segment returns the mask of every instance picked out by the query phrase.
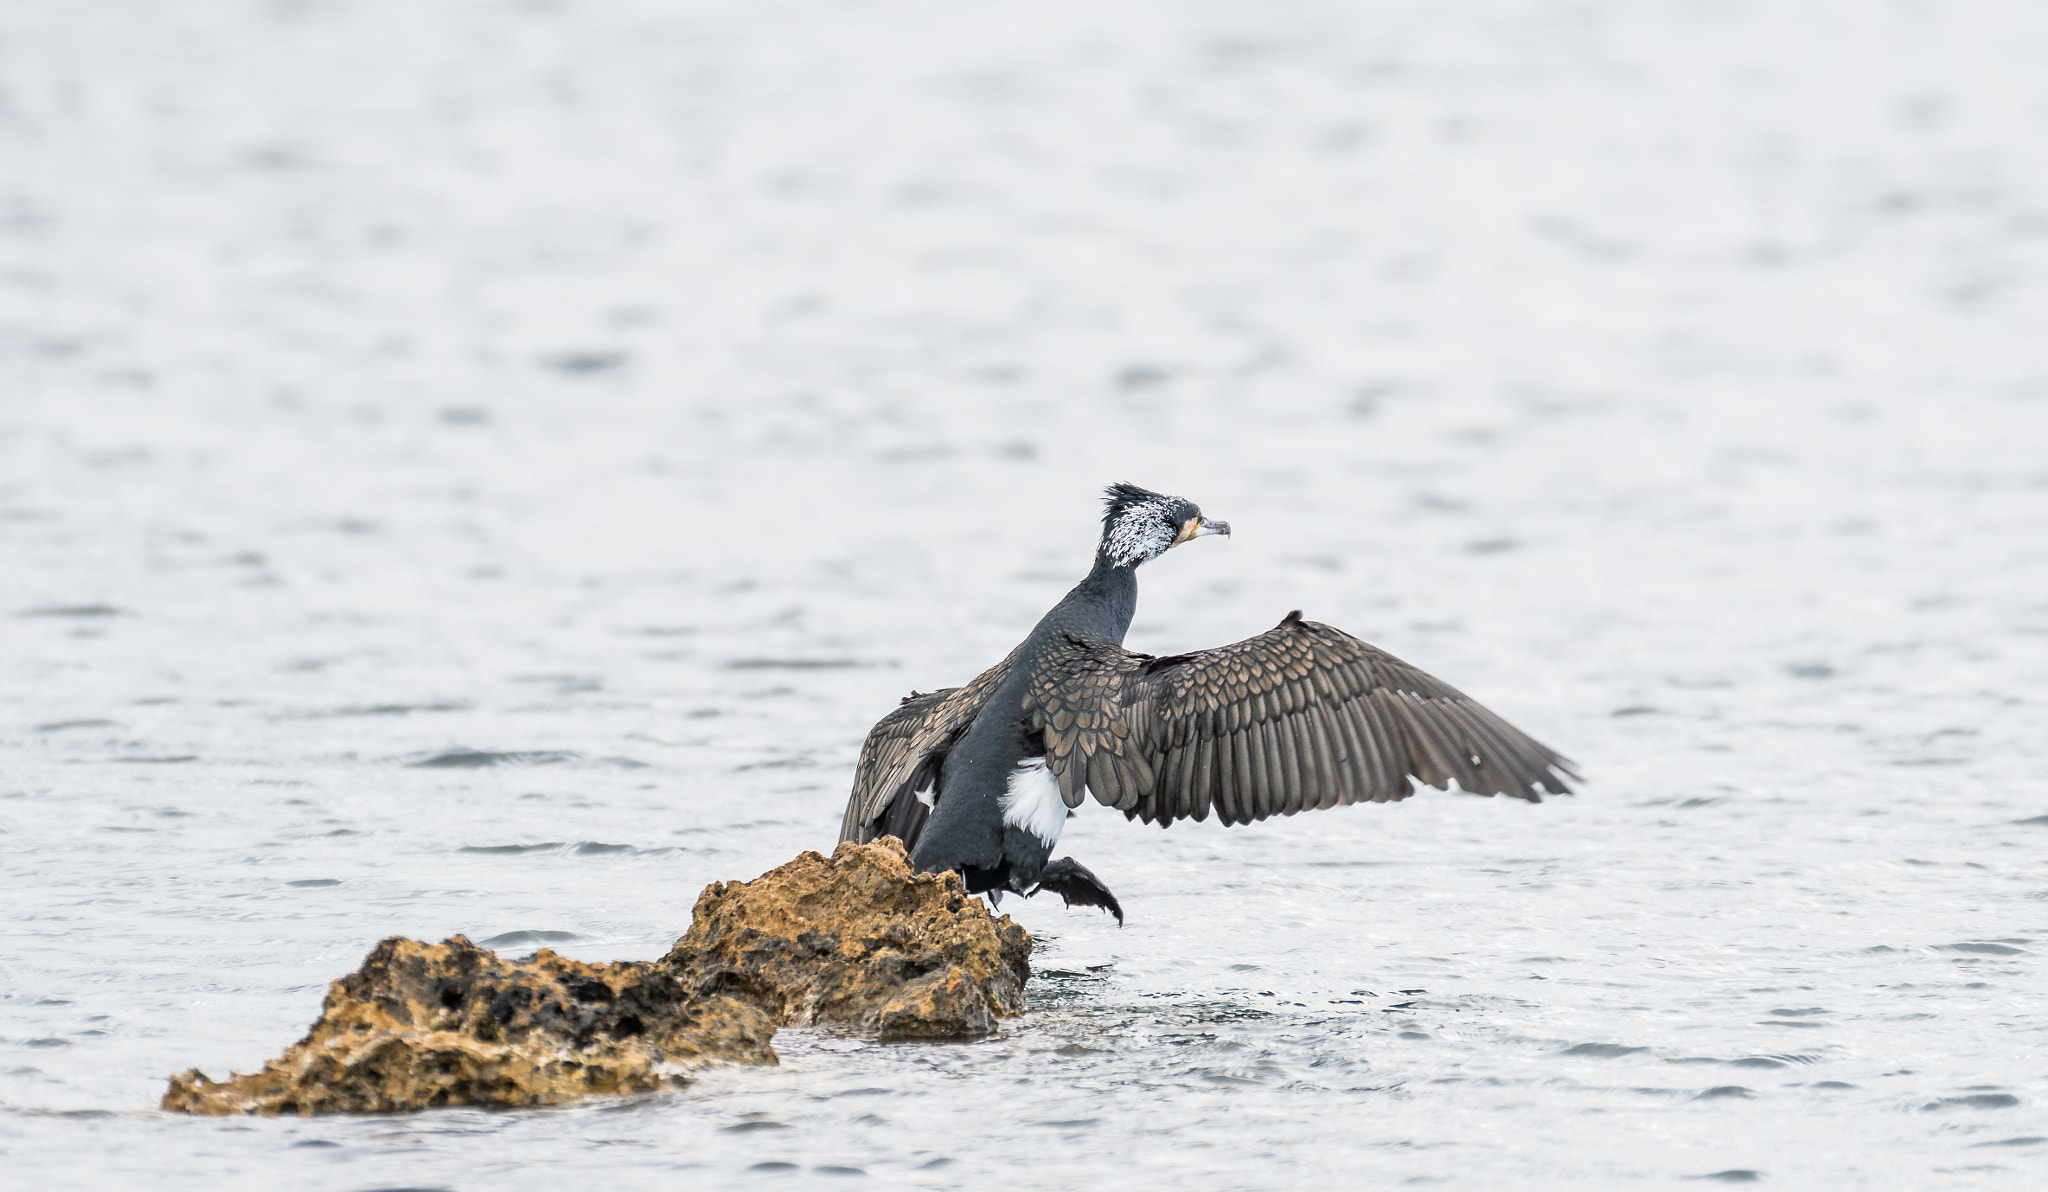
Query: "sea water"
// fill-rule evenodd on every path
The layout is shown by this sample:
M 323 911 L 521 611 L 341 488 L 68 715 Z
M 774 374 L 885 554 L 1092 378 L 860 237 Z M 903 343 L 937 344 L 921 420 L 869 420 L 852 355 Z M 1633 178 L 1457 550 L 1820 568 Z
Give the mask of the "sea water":
M 871 1180 L 924 1188 L 1660 1187 L 1691 1179 L 1816 1188 L 2034 1188 L 2048 1169 L 2048 821 L 2042 693 L 2048 676 L 2048 74 L 2048 12 L 2035 5 L 1508 4 L 334 3 L 9 5 L 0 14 L 0 1150 L 10 1188 L 766 1187 Z M 1089 566 L 1101 486 L 1120 479 L 1185 495 L 1235 528 L 1146 567 L 1130 647 L 1164 655 L 1245 638 L 1299 608 L 1442 676 L 1582 765 L 1582 791 L 1538 805 L 1439 793 L 1240 827 L 1147 828 L 1088 804 L 1061 841 L 1120 895 L 1128 923 L 1044 899 L 1003 903 L 1037 938 L 1028 1014 L 983 1043 L 889 1046 L 785 1029 L 779 1067 L 714 1069 L 675 1093 L 545 1111 L 226 1121 L 158 1113 L 166 1075 L 255 1069 L 303 1033 L 330 982 L 389 934 L 601 959 L 657 957 L 684 930 L 697 891 L 832 845 L 862 734 L 905 693 L 963 682 L 1000 657 Z

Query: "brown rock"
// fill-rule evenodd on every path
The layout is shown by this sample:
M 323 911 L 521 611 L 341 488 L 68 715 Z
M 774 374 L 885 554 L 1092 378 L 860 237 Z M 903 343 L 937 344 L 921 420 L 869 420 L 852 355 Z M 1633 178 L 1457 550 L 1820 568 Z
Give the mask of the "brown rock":
M 881 1007 L 878 1017 L 879 1036 L 884 1042 L 970 1038 L 987 1035 L 995 1029 L 991 1007 L 982 990 L 960 966 L 955 965 L 912 982 Z
M 643 962 L 586 965 L 543 950 L 525 961 L 508 961 L 458 935 L 436 946 L 397 937 L 380 942 L 358 971 L 333 983 L 313 1030 L 258 1073 L 215 1083 L 195 1070 L 173 1078 L 162 1108 L 197 1113 L 385 1112 L 452 1105 L 500 1108 L 554 1104 L 595 1093 L 632 1093 L 658 1090 L 687 1065 L 708 1060 L 774 1064 L 773 1020 L 752 1004 L 721 996 L 690 1000 L 671 971 Z
M 864 845 L 842 844 L 830 860 L 812 851 L 750 883 L 714 883 L 699 897 L 691 929 L 661 961 L 586 964 L 544 950 L 523 961 L 505 960 L 459 936 L 434 946 L 397 937 L 380 942 L 358 971 L 333 983 L 311 1032 L 259 1072 L 216 1083 L 195 1069 L 172 1078 L 162 1108 L 203 1114 L 389 1112 L 453 1105 L 501 1108 L 556 1104 L 589 1095 L 642 1093 L 679 1083 L 690 1068 L 713 1062 L 775 1064 L 771 1039 L 778 1024 L 824 1024 L 895 1040 L 979 1037 L 995 1030 L 995 1019 L 1021 1014 L 1031 941 L 1024 929 L 968 900 L 957 874 L 915 874 L 893 837 Z
M 763 1004 L 785 1025 L 839 1025 L 865 1034 L 877 1030 L 884 1008 L 922 979 L 956 968 L 981 999 L 978 1016 L 965 1006 L 943 1012 L 960 1028 L 942 1033 L 952 1038 L 993 1032 L 994 1020 L 1023 1012 L 1031 936 L 1007 917 L 997 919 L 966 895 L 958 875 L 913 872 L 900 842 L 886 836 L 867 845 L 841 844 L 830 859 L 811 851 L 752 882 L 714 883 L 698 899 L 689 931 L 661 962 L 680 974 L 694 974 L 699 992 L 724 992 Z

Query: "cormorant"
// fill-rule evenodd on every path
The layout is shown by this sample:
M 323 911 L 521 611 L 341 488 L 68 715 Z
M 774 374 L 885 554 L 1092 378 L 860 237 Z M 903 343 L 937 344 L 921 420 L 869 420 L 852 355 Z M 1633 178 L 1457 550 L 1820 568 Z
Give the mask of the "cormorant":
M 1414 793 L 1411 777 L 1433 787 L 1540 801 L 1541 792 L 1569 793 L 1561 776 L 1578 777 L 1570 762 L 1441 681 L 1354 637 L 1291 612 L 1273 629 L 1231 645 L 1164 658 L 1135 653 L 1121 646 L 1136 607 L 1136 567 L 1191 539 L 1231 532 L 1187 500 L 1120 483 L 1107 489 L 1104 529 L 1092 569 L 1005 659 L 962 687 L 912 694 L 873 727 L 862 748 L 840 839 L 864 843 L 884 834 L 901 838 L 920 871 L 959 870 L 971 893 L 1055 891 L 1069 904 L 1098 905 L 1124 919 L 1119 903 L 1098 878 L 1071 858 L 1049 861 L 1067 815 L 1088 793 L 1132 819 L 1164 825 L 1214 814 L 1226 825 L 1353 803 L 1397 801 Z

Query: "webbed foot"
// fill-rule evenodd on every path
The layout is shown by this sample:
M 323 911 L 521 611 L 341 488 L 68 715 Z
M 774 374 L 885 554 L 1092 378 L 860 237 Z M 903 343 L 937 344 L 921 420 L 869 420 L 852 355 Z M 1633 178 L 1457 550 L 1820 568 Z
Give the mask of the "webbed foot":
M 1058 893 L 1068 908 L 1077 905 L 1100 907 L 1113 914 L 1121 927 L 1124 919 L 1120 905 L 1115 897 L 1096 875 L 1069 856 L 1052 862 L 1045 867 L 1037 884 L 1025 893 L 1028 898 L 1046 890 Z

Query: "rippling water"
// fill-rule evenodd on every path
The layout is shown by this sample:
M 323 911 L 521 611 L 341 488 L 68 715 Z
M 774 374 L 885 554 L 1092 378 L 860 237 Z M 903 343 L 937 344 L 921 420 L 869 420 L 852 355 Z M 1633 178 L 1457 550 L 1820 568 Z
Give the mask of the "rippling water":
M 2048 1155 L 2048 814 L 2041 707 L 2048 666 L 2048 273 L 2048 18 L 2037 5 L 1380 4 L 333 4 L 9 5 L 0 20 L 0 1028 L 0 1158 L 23 1187 L 763 1186 L 864 1176 L 910 1187 L 1641 1187 L 1690 1178 L 1828 1188 L 2034 1187 Z M 1084 810 L 1063 841 L 1122 896 L 1130 924 L 1041 902 L 1005 903 L 1039 939 L 1030 1015 L 988 1043 L 883 1047 L 787 1030 L 779 1069 L 716 1071 L 676 1094 L 548 1112 L 220 1122 L 156 1114 L 165 1074 L 253 1068 L 302 1033 L 329 981 L 389 933 L 604 959 L 660 955 L 702 888 L 831 844 L 861 733 L 906 690 L 959 682 L 1001 655 L 1087 566 L 1100 485 L 1120 478 L 1188 495 L 1237 528 L 1148 567 L 1132 647 L 1162 654 L 1240 639 L 1299 607 L 1447 677 L 1585 766 L 1585 791 L 1538 806 L 1438 795 L 1239 828 L 1147 829 Z

